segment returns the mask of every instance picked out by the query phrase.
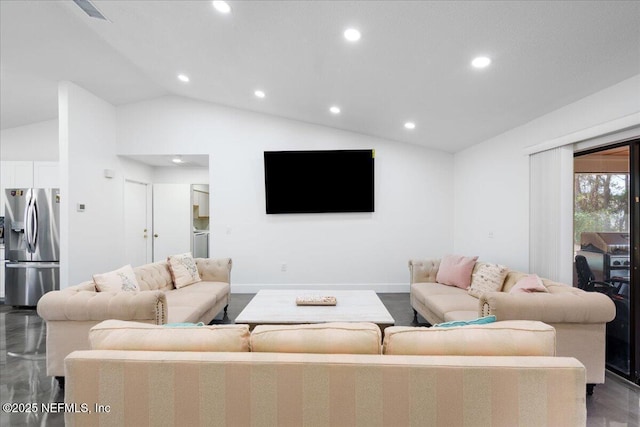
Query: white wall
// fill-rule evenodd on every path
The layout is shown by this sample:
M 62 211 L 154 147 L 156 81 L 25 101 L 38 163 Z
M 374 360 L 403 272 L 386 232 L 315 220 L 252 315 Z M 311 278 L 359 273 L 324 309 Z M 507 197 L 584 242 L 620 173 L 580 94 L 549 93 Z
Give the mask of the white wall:
M 209 172 L 207 168 L 199 167 L 183 167 L 180 166 L 176 167 L 153 167 L 153 183 L 160 183 L 205 184 L 209 182 Z
M 479 255 L 481 259 L 504 264 L 513 269 L 529 271 L 529 159 L 523 149 L 558 137 L 626 116 L 640 111 L 640 74 L 620 83 L 543 116 L 535 120 L 455 154 L 454 219 L 454 249 L 458 254 Z
M 175 180 L 172 174 L 119 158 L 117 154 L 208 154 L 210 158 L 208 181 L 211 186 L 212 256 L 234 258 L 233 283 L 251 292 L 264 284 L 299 285 L 342 285 L 371 287 L 380 290 L 406 290 L 408 282 L 407 259 L 423 257 L 438 257 L 448 252 L 479 255 L 482 259 L 503 263 L 515 269 L 528 270 L 529 234 L 529 164 L 523 148 L 640 111 L 640 76 L 635 77 L 454 155 L 340 130 L 229 108 L 172 96 L 116 108 L 73 84 L 64 82 L 60 87 L 60 158 L 63 182 L 62 259 L 63 286 L 88 279 L 93 274 L 124 265 L 122 246 L 124 177 L 146 182 Z M 264 192 L 262 152 L 266 150 L 376 148 L 376 213 L 367 214 L 265 215 Z M 116 170 L 116 178 L 109 180 L 102 176 L 105 168 Z M 85 214 L 74 211 L 78 201 L 88 204 Z M 287 272 L 281 272 L 281 263 L 287 263 Z
M 256 289 L 263 284 L 361 285 L 370 288 L 408 290 L 408 259 L 415 257 L 436 257 L 452 249 L 453 233 L 453 155 L 446 153 L 343 131 L 176 97 L 167 97 L 118 108 L 118 153 L 123 154 L 210 154 L 209 177 L 211 201 L 211 257 L 233 257 L 233 284 L 244 284 L 246 290 Z M 265 215 L 263 151 L 295 149 L 348 149 L 376 149 L 376 212 L 368 214 Z M 287 263 L 287 272 L 281 272 L 281 263 Z
M 16 161 L 20 160 L 37 161 L 57 161 L 59 157 L 58 132 L 58 120 L 51 120 L 13 128 L 0 130 L 0 160 L 7 161 Z
M 131 159 L 125 158 L 118 156 L 119 164 L 121 171 L 121 177 L 117 176 L 115 177 L 117 178 L 135 181 L 143 183 L 153 183 L 154 168 L 150 166 Z
M 126 264 L 123 249 L 124 212 L 123 208 L 124 188 L 124 178 L 150 182 L 151 170 L 135 162 L 119 158 L 116 154 L 116 108 L 71 82 L 61 82 L 59 86 L 61 193 L 63 202 L 61 208 L 61 288 L 91 279 L 92 274 L 108 271 Z M 104 169 L 113 169 L 115 177 L 110 179 L 104 177 Z M 77 212 L 77 203 L 83 203 L 87 206 L 85 212 Z

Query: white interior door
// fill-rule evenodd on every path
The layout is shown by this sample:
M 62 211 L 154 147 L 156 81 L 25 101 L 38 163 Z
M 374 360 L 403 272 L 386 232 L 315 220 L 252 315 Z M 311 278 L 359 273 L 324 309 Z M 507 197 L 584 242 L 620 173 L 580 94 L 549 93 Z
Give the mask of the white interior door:
M 127 262 L 134 266 L 139 266 L 151 262 L 152 244 L 150 222 L 150 202 L 149 197 L 148 184 L 125 180 L 125 198 L 124 202 L 125 220 L 125 253 Z
M 191 184 L 153 184 L 153 257 L 154 261 L 166 260 L 168 256 L 181 253 L 190 252 L 192 228 L 191 221 L 192 210 L 191 199 Z

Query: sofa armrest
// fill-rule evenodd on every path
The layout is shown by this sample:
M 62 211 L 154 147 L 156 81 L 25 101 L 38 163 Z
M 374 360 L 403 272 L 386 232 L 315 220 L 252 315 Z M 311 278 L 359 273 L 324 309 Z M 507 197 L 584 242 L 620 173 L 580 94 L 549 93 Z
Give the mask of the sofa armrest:
M 440 259 L 425 259 L 423 260 L 409 260 L 410 280 L 410 284 L 423 282 L 432 283 L 436 282 L 436 277 L 438 269 L 440 263 Z
M 164 324 L 167 320 L 167 305 L 165 293 L 161 291 L 121 292 L 99 292 L 62 290 L 48 292 L 40 299 L 37 305 L 38 315 L 47 321 L 98 321 L 111 319 L 124 320 L 151 320 L 158 324 Z
M 203 281 L 209 281 L 230 283 L 230 273 L 232 265 L 232 260 L 229 258 L 221 258 L 217 259 L 209 258 L 196 258 L 195 260 L 200 276 Z
M 480 298 L 481 316 L 495 315 L 498 321 L 507 320 L 538 320 L 549 324 L 560 323 L 605 323 L 614 319 L 616 311 L 615 306 L 609 297 L 600 293 L 582 291 L 578 293 L 569 292 L 557 293 L 523 293 L 513 294 L 502 292 L 490 292 L 483 294 Z

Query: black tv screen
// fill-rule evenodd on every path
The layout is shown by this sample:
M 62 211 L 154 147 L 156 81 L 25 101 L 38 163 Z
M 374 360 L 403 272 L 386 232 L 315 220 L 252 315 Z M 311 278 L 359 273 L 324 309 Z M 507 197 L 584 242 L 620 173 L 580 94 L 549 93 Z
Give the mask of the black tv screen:
M 301 213 L 366 212 L 374 212 L 374 150 L 331 150 L 329 151 L 274 151 L 264 152 L 266 210 L 267 214 Z

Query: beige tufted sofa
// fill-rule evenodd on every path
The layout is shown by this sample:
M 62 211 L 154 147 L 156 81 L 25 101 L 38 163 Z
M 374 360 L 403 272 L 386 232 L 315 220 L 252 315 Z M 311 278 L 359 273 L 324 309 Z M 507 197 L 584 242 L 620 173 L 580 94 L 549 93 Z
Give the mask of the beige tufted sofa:
M 495 315 L 498 321 L 511 320 L 537 320 L 553 326 L 557 332 L 557 355 L 575 357 L 585 365 L 587 373 L 588 393 L 592 392 L 594 384 L 603 383 L 605 371 L 605 347 L 606 323 L 615 318 L 615 307 L 611 299 L 600 293 L 588 292 L 563 284 L 544 279 L 543 282 L 549 293 L 520 293 L 510 294 L 509 291 L 526 273 L 514 271 L 509 272 L 500 292 L 487 292 L 480 299 L 469 295 L 466 289 L 436 283 L 436 277 L 440 263 L 439 259 L 409 260 L 410 278 L 410 301 L 414 310 L 432 324 L 458 320 L 468 320 L 487 315 Z M 474 269 L 474 273 L 482 263 L 477 262 Z
M 196 258 L 196 264 L 202 281 L 178 289 L 174 287 L 168 265 L 166 261 L 149 264 L 134 268 L 136 278 L 141 288 L 141 292 L 97 292 L 94 281 L 89 281 L 58 291 L 47 292 L 38 302 L 37 312 L 47 323 L 47 375 L 59 377 L 63 386 L 64 366 L 64 358 L 74 350 L 89 349 L 88 335 L 91 328 L 104 320 L 110 319 L 129 320 L 158 325 L 177 322 L 200 322 L 209 323 L 222 309 L 226 313 L 230 297 L 230 274 L 232 263 L 230 258 L 212 259 Z
M 478 426 L 584 426 L 586 422 L 585 373 L 583 365 L 575 358 L 555 357 L 555 329 L 545 324 L 532 321 L 510 321 L 456 328 L 386 327 L 383 346 L 379 327 L 370 323 L 332 323 L 313 325 L 257 326 L 250 334 L 248 325 L 220 325 L 197 328 L 167 328 L 130 322 L 107 321 L 95 326 L 90 333 L 92 351 L 75 351 L 65 359 L 67 382 L 65 404 L 87 405 L 92 411 L 67 411 L 64 416 L 66 426 L 130 425 L 203 426 L 373 426 L 380 425 L 399 426 L 418 425 L 441 426 L 469 425 Z M 109 412 L 93 410 L 96 404 L 109 407 Z

